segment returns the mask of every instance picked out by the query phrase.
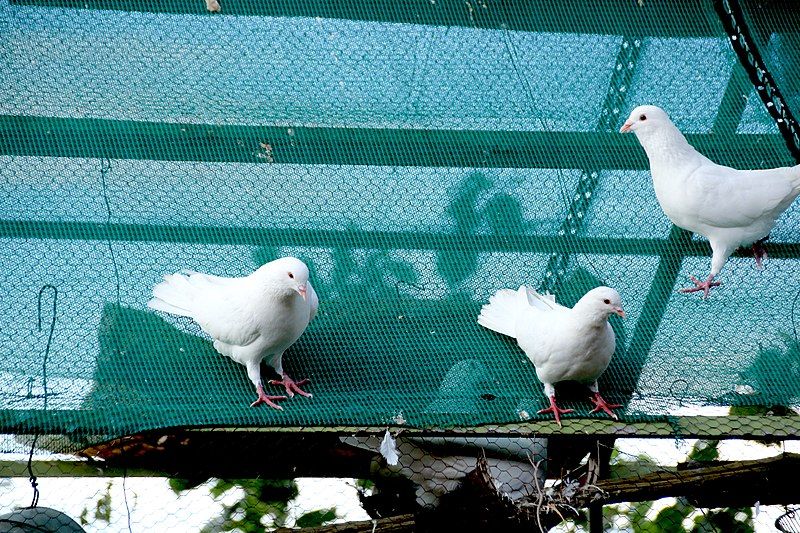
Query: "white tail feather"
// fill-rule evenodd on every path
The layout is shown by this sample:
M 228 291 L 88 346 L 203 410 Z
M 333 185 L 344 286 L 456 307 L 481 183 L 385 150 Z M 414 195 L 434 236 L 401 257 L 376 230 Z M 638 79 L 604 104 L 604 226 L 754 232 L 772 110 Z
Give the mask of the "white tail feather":
M 182 274 L 177 274 L 165 275 L 164 280 L 153 288 L 153 293 L 154 297 L 147 303 L 148 307 L 154 309 L 177 315 L 193 318 L 193 302 L 197 291 L 197 287 L 191 283 L 189 278 Z
M 489 303 L 483 306 L 477 322 L 484 327 L 501 334 L 516 338 L 516 321 L 520 314 L 530 306 L 527 287 L 521 286 L 519 290 L 515 291 L 511 289 L 502 289 L 498 291 L 490 298 Z

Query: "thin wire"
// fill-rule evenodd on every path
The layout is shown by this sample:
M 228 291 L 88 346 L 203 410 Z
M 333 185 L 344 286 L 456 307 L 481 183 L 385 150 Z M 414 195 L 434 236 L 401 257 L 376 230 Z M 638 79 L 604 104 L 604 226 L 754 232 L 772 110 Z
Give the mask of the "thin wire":
M 800 298 L 800 291 L 798 291 L 793 301 L 791 309 L 791 313 L 790 315 L 793 333 L 796 343 L 800 343 L 800 339 L 798 337 L 797 328 L 795 320 L 795 312 L 797 303 Z
M 56 323 L 57 301 L 58 290 L 55 286 L 48 284 L 42 286 L 38 294 L 37 301 L 37 331 L 42 332 L 42 299 L 44 292 L 48 289 L 53 290 L 53 300 L 52 313 L 50 327 L 42 365 L 43 403 L 43 411 L 46 412 L 47 408 L 47 362 L 51 348 L 54 331 Z M 27 465 L 29 476 L 29 481 L 33 490 L 33 496 L 29 508 L 35 508 L 38 504 L 40 494 L 38 487 L 37 477 L 33 472 L 32 463 L 32 459 L 40 433 L 36 430 L 29 454 Z
M 523 74 L 518 65 L 518 57 L 514 46 L 511 40 L 507 26 L 503 24 L 503 33 L 504 39 L 503 43 L 510 60 L 513 69 L 525 93 L 529 107 L 542 130 L 548 133 L 553 133 L 552 129 L 550 128 L 541 116 L 534 102 L 533 92 L 527 79 Z M 561 168 L 556 169 L 558 177 L 558 188 L 561 199 L 567 211 L 569 210 L 570 203 L 567 196 L 565 180 L 564 180 Z
M 533 91 L 527 79 L 523 74 L 518 64 L 518 57 L 516 52 L 516 48 L 510 38 L 510 33 L 507 23 L 503 22 L 499 25 L 503 29 L 503 33 L 504 38 L 503 43 L 510 60 L 512 68 L 523 88 L 529 108 L 533 115 L 534 120 L 538 122 L 541 130 L 547 133 L 553 133 L 552 128 L 549 127 L 538 111 L 533 96 Z M 563 175 L 563 169 L 559 168 L 556 169 L 558 187 L 558 191 L 565 208 L 566 217 L 569 213 L 571 204 L 567 192 L 567 185 L 566 180 Z M 597 277 L 603 284 L 607 284 L 604 277 L 586 253 L 578 250 L 577 254 L 582 255 L 591 269 Z M 471 17 L 473 28 L 480 29 L 475 19 L 474 15 L 477 10 L 474 10 L 470 1 L 466 2 L 473 14 Z M 565 237 L 568 238 L 565 232 Z
M 101 166 L 100 170 L 101 176 L 101 181 L 103 197 L 107 213 L 106 222 L 107 229 L 111 225 L 112 215 L 106 180 L 106 175 L 113 169 L 112 164 L 110 159 L 106 157 L 101 162 Z M 118 305 L 120 302 L 120 279 L 118 267 L 111 239 L 107 238 L 107 243 L 112 262 L 116 285 L 116 301 Z
M 512 68 L 523 87 L 530 108 L 539 123 L 541 129 L 548 133 L 553 133 L 552 128 L 550 128 L 541 116 L 534 102 L 533 92 L 527 79 L 523 74 L 518 65 L 516 48 L 511 39 L 507 24 L 502 24 L 504 40 L 504 45 L 509 56 Z M 558 190 L 565 208 L 565 214 L 569 214 L 571 204 L 567 194 L 567 181 L 564 177 L 562 168 L 556 168 L 556 173 L 558 177 Z M 605 284 L 606 282 L 604 277 L 585 252 L 578 250 L 577 254 L 582 255 L 589 266 L 600 281 Z
M 132 533 L 131 522 L 131 513 L 128 501 L 127 494 L 126 486 L 127 472 L 127 464 L 123 470 L 123 486 L 122 484 L 124 501 L 127 515 L 127 525 L 129 533 Z

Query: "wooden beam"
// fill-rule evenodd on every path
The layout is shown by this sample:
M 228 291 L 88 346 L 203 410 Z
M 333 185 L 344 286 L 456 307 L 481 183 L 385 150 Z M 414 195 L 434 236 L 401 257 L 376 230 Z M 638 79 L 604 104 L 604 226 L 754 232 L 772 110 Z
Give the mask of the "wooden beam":
M 96 477 L 106 478 L 127 477 L 162 477 L 163 472 L 142 468 L 130 468 L 107 466 L 101 462 L 82 460 L 38 460 L 34 459 L 31 466 L 35 475 L 42 478 L 83 477 L 91 478 Z M 27 460 L 0 460 L 0 476 L 7 478 L 29 478 Z
M 787 440 L 797 439 L 800 434 L 800 416 L 737 415 L 733 416 L 686 416 L 666 417 L 649 421 L 617 421 L 600 418 L 565 418 L 561 428 L 552 420 L 537 420 L 523 423 L 461 427 L 439 427 L 419 428 L 403 426 L 404 436 L 516 436 L 529 437 L 562 436 L 593 438 L 600 436 L 640 438 L 676 438 Z M 38 427 L 41 434 L 69 435 L 63 428 L 68 427 L 76 434 L 84 435 L 111 432 L 113 428 L 85 427 L 81 422 L 86 416 L 80 411 L 48 411 L 49 425 L 45 429 L 30 422 L 41 415 L 41 411 L 0 411 L 0 429 L 5 433 L 30 434 Z M 370 434 L 383 435 L 387 426 L 307 426 L 282 426 L 183 428 L 190 434 L 200 434 L 205 432 L 253 434 L 261 433 L 294 435 L 303 434 L 363 435 Z M 173 428 L 165 428 L 152 431 L 163 432 L 178 431 Z
M 218 16 L 233 15 L 279 17 L 312 17 L 381 22 L 488 28 L 543 32 L 609 34 L 622 34 L 634 32 L 643 36 L 679 37 L 718 36 L 722 30 L 707 17 L 702 0 L 685 1 L 681 3 L 679 17 L 671 3 L 654 1 L 639 5 L 629 0 L 604 0 L 602 9 L 587 7 L 585 0 L 531 0 L 523 1 L 501 0 L 476 1 L 454 0 L 410 0 L 399 3 L 393 0 L 372 0 L 368 2 L 346 2 L 319 0 L 221 0 L 221 11 L 212 15 L 206 9 L 204 1 L 184 0 L 132 1 L 124 2 L 117 0 L 11 0 L 12 5 L 134 11 Z M 797 15 L 790 12 L 787 16 L 794 20 Z
M 389 533 L 413 533 L 418 531 L 416 517 L 412 514 L 404 514 L 374 520 L 356 521 L 338 524 L 333 524 L 316 527 L 298 529 L 292 528 L 277 528 L 274 533 Z
M 652 501 L 667 497 L 687 497 L 695 501 L 699 507 L 724 507 L 750 506 L 758 502 L 765 505 L 782 504 L 795 504 L 800 498 L 800 492 L 796 480 L 800 472 L 800 455 L 785 453 L 774 457 L 756 460 L 723 462 L 704 467 L 701 463 L 692 468 L 653 472 L 640 477 L 631 477 L 598 481 L 594 487 L 587 487 L 574 504 L 581 507 L 598 501 L 604 504 L 627 502 Z
M 368 165 L 487 168 L 610 169 L 645 170 L 649 168 L 646 156 L 635 137 L 614 132 L 563 132 L 297 127 L 218 125 L 0 115 L 0 155 L 184 161 L 237 162 L 260 164 L 295 164 Z M 686 136 L 698 150 L 720 164 L 764 168 L 791 164 L 791 160 L 779 135 L 755 134 L 697 134 Z
M 795 482 L 800 471 L 800 455 L 784 454 L 776 457 L 759 460 L 730 462 L 694 468 L 690 470 L 672 470 L 653 473 L 641 477 L 599 481 L 593 485 L 583 487 L 576 497 L 559 501 L 558 505 L 568 517 L 571 511 L 591 505 L 656 500 L 666 497 L 688 497 L 694 505 L 701 507 L 734 507 L 751 506 L 757 502 L 766 505 L 796 503 L 800 493 Z M 480 524 L 482 530 L 490 530 L 499 525 L 525 525 L 519 531 L 534 531 L 538 523 L 544 532 L 559 522 L 563 515 L 549 500 L 538 517 L 536 500 L 532 495 L 526 504 L 516 506 L 497 493 L 488 479 L 484 491 L 492 493 L 480 498 L 472 497 L 461 488 L 450 495 L 470 504 L 461 506 L 462 513 L 475 513 L 474 509 L 482 505 L 490 508 L 482 516 L 486 522 Z M 399 515 L 374 521 L 360 521 L 303 529 L 303 533 L 365 533 L 375 531 L 409 532 L 418 530 L 416 526 L 421 517 L 410 515 Z M 480 463 L 475 472 L 467 476 L 467 481 L 481 470 Z M 289 529 L 277 530 L 288 533 Z

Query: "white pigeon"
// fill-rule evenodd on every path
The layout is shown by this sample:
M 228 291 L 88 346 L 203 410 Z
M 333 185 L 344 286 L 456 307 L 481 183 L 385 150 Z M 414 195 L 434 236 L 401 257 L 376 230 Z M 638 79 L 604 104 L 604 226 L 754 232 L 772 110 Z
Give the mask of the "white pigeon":
M 556 405 L 554 384 L 564 381 L 577 381 L 588 385 L 593 394 L 591 401 L 595 406 L 592 413 L 602 410 L 617 420 L 612 410 L 620 405 L 607 403 L 599 393 L 597 380 L 609 364 L 615 349 L 615 335 L 607 318 L 613 313 L 625 318 L 620 296 L 615 289 L 601 286 L 588 291 L 571 309 L 557 304 L 553 295 L 543 295 L 524 285 L 517 290 L 503 289 L 492 295 L 488 304 L 484 305 L 478 318 L 479 324 L 493 331 L 515 338 L 536 369 L 537 376 L 544 385 L 544 390 L 550 401 L 550 407 L 540 410 L 539 413 L 553 413 L 557 423 L 561 426 L 560 415 L 574 411 L 560 408 Z
M 732 253 L 741 246 L 751 246 L 759 269 L 766 254 L 763 244 L 780 214 L 787 209 L 800 193 L 800 166 L 760 170 L 739 170 L 716 164 L 695 150 L 660 107 L 647 105 L 635 108 L 619 132 L 633 131 L 648 155 L 655 192 L 663 211 L 674 224 L 689 231 L 705 236 L 709 240 L 712 250 L 711 272 L 704 282 L 690 275 L 695 287 L 682 289 L 681 293 L 702 291 L 705 299 L 712 287 L 720 285 L 714 280 Z
M 281 380 L 272 380 L 270 384 L 283 385 L 288 395 L 292 397 L 296 393 L 308 397 L 312 395 L 299 388 L 309 380 L 295 382 L 282 368 L 282 355 L 302 334 L 318 310 L 318 297 L 309 280 L 309 270 L 301 260 L 291 257 L 284 257 L 265 264 L 248 276 L 229 278 L 193 272 L 178 273 L 164 276 L 164 281 L 155 286 L 148 307 L 168 313 L 192 318 L 213 339 L 213 346 L 220 353 L 245 366 L 249 377 L 257 389 L 258 398 L 250 405 L 254 407 L 263 403 L 277 409 L 283 409 L 274 402 L 287 396 L 269 396 L 265 394 L 261 379 L 260 362 L 264 359 L 281 376 Z

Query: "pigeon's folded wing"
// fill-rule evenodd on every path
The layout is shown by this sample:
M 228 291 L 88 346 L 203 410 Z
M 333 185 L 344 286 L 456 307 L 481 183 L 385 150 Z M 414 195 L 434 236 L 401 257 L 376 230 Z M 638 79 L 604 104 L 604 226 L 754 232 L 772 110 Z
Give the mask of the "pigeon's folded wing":
M 697 207 L 699 221 L 710 226 L 721 228 L 729 228 L 746 227 L 766 216 L 771 218 L 776 216 L 791 203 L 797 192 L 787 173 L 788 169 L 783 168 L 763 170 L 738 170 L 714 164 L 700 166 L 694 173 L 688 185 L 690 196 L 701 199 L 701 203 Z
M 214 338 L 226 344 L 234 346 L 247 346 L 256 340 L 259 336 L 259 329 L 256 321 L 260 318 L 260 313 L 253 307 L 259 302 L 251 297 L 253 292 L 237 283 L 223 286 L 209 287 L 197 298 L 197 305 L 194 319 L 203 330 Z
M 191 284 L 199 288 L 205 286 L 234 285 L 241 282 L 243 278 L 239 277 L 225 277 L 202 273 L 190 270 L 184 269 L 179 273 L 189 277 Z
M 561 330 L 560 321 L 564 319 L 565 314 L 557 312 L 550 312 L 540 313 L 533 309 L 528 313 L 536 313 L 535 317 L 531 314 L 521 319 L 525 321 L 526 326 L 518 338 L 518 342 L 529 358 L 537 368 L 548 364 L 552 357 L 559 358 L 562 354 L 554 347 L 558 344 L 553 332 Z

